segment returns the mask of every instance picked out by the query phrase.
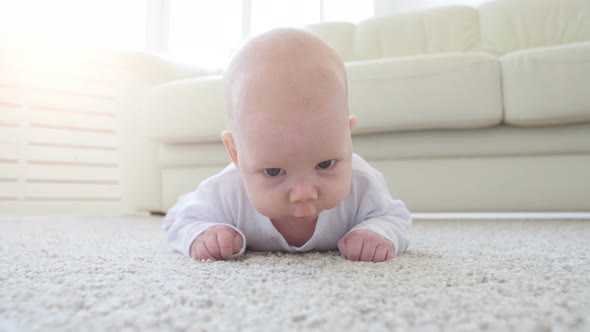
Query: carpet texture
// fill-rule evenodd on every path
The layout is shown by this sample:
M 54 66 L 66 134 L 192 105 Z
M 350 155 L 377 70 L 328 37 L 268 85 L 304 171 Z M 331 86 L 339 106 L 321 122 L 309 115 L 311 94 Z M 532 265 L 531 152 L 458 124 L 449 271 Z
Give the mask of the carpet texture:
M 239 331 L 285 331 L 302 330 L 335 331 L 465 331 L 482 330 L 505 331 L 590 331 L 590 221 L 416 221 L 412 230 L 412 244 L 409 252 L 387 263 L 363 263 L 346 261 L 336 252 L 304 254 L 300 255 L 250 252 L 236 260 L 220 262 L 197 262 L 165 248 L 160 218 L 140 216 L 104 216 L 100 217 L 0 217 L 0 331 Z

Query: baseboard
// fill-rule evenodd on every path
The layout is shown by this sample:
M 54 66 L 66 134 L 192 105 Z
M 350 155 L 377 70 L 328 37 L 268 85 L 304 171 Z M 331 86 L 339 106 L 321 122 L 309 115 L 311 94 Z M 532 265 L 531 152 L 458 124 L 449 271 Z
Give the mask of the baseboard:
M 444 212 L 440 213 L 432 212 L 427 213 L 412 213 L 413 220 L 448 220 L 452 219 L 461 220 L 590 220 L 590 212 L 504 212 L 478 212 L 456 213 L 450 213 Z

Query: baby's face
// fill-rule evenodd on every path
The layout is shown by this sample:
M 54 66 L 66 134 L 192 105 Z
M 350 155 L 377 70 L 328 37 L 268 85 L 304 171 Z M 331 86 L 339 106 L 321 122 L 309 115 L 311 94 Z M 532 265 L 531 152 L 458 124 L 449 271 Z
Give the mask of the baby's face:
M 335 207 L 346 197 L 350 190 L 352 153 L 350 131 L 350 121 L 347 116 L 345 96 L 338 93 L 320 97 L 313 101 L 284 98 L 275 98 L 273 103 L 267 98 L 262 102 L 254 101 L 247 106 L 257 110 L 248 113 L 257 115 L 243 119 L 239 132 L 235 137 L 238 157 L 238 164 L 249 199 L 257 211 L 275 221 L 310 221 L 316 218 L 321 211 Z M 283 107 L 281 112 L 266 111 L 267 107 Z M 302 111 L 302 107 L 315 108 L 313 112 Z

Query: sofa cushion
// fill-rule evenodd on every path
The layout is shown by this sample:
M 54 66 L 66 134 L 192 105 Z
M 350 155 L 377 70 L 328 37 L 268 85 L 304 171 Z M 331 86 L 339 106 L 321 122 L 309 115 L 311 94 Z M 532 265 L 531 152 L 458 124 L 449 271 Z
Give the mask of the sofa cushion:
M 586 0 L 498 0 L 485 3 L 479 9 L 481 28 L 481 37 L 482 49 L 486 51 L 501 54 L 524 49 L 542 47 L 552 45 L 572 43 L 590 40 L 590 1 Z
M 590 95 L 589 91 L 590 83 L 590 42 L 586 42 L 554 47 L 528 50 L 510 54 L 500 58 L 502 68 L 505 116 L 505 122 L 514 125 L 548 125 L 576 123 L 590 120 Z
M 395 58 L 347 63 L 349 91 L 349 102 L 351 113 L 358 116 L 359 120 L 356 131 L 360 133 L 372 133 L 402 130 L 464 128 L 472 128 L 496 125 L 502 121 L 502 101 L 499 63 L 495 57 L 484 53 L 456 53 L 446 54 Z
M 480 37 L 478 13 L 475 8 L 459 6 L 446 7 L 369 19 L 358 24 L 355 33 L 355 59 L 363 60 L 399 56 L 406 56 L 423 54 L 471 51 L 478 50 Z
M 376 160 L 401 159 L 490 157 L 509 156 L 571 154 L 590 154 L 590 123 L 573 125 L 538 127 L 518 127 L 502 125 L 486 128 L 455 130 L 434 130 L 399 132 L 392 132 L 380 134 L 353 135 L 353 143 L 354 151 L 367 159 Z M 197 158 L 193 157 L 195 164 Z
M 175 80 L 185 79 L 200 76 L 204 76 L 220 74 L 220 70 L 209 70 L 195 65 L 191 65 L 173 60 L 163 55 L 150 52 L 140 51 L 122 51 L 115 59 L 115 63 L 120 74 L 124 74 L 126 78 L 134 81 L 134 85 L 145 86 L 151 86 Z
M 219 141 L 221 132 L 226 128 L 225 108 L 222 75 L 215 75 L 206 77 L 176 81 L 160 85 L 146 92 L 146 96 L 144 100 L 144 108 L 149 136 L 159 142 L 177 143 L 198 141 L 207 142 Z

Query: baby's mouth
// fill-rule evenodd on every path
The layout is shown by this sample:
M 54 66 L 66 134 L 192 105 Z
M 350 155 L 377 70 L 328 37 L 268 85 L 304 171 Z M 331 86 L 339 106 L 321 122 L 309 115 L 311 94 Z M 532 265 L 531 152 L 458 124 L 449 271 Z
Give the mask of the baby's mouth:
M 293 207 L 292 214 L 292 220 L 299 222 L 303 222 L 315 220 L 318 215 L 318 210 L 316 206 L 311 202 L 299 204 Z
M 308 213 L 296 214 L 293 217 L 296 221 L 301 222 L 311 221 L 315 219 L 319 215 L 314 211 L 305 211 Z

